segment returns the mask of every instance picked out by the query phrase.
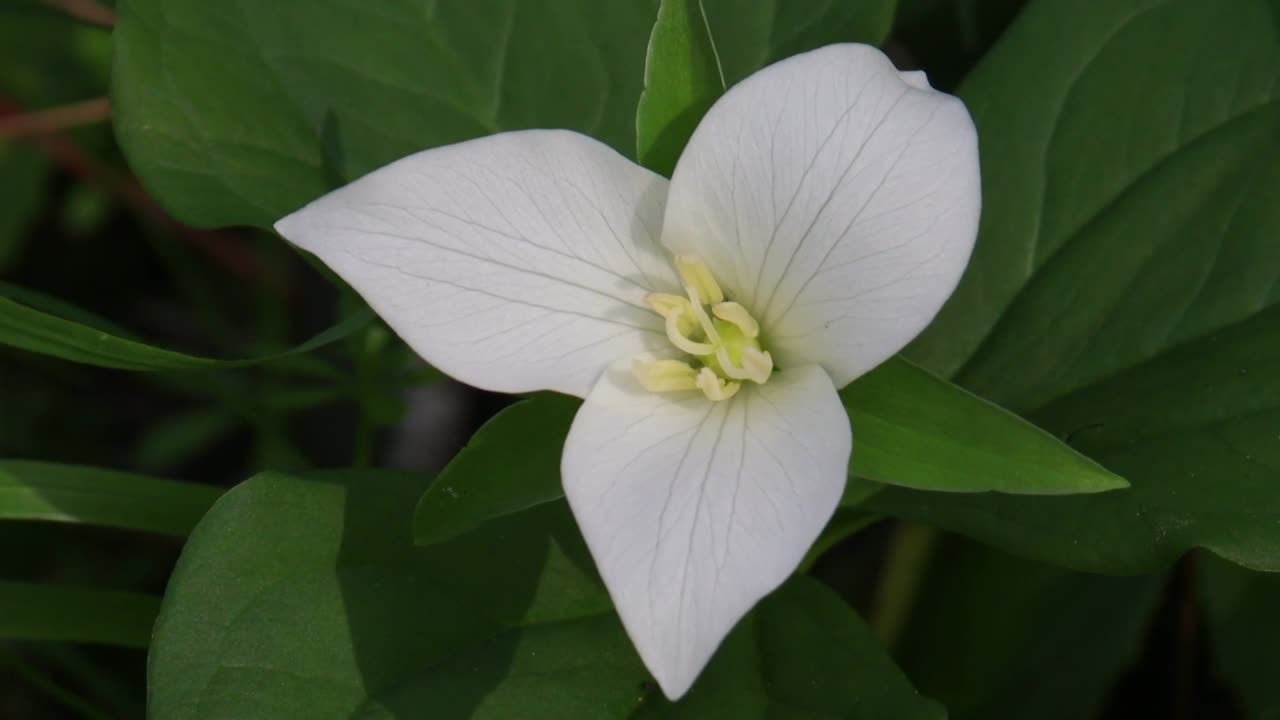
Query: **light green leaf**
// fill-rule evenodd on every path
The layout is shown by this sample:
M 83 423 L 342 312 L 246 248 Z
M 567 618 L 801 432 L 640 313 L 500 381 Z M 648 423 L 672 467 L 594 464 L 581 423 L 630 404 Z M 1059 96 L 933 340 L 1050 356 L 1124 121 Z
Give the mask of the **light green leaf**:
M 893 358 L 840 392 L 850 418 L 855 439 L 850 474 L 882 483 L 920 489 L 971 493 L 983 491 L 1028 494 L 1092 493 L 1127 487 L 1126 482 L 1028 422 L 900 358 Z
M 1203 599 L 1208 635 L 1213 647 L 1215 674 L 1238 693 L 1244 712 L 1239 716 L 1245 720 L 1273 720 L 1280 716 L 1280 687 L 1276 682 L 1275 652 L 1280 643 L 1280 626 L 1276 622 L 1276 610 L 1280 605 L 1280 576 L 1247 571 L 1211 557 L 1204 557 L 1200 569 L 1200 592 Z
M 1139 656 L 1166 581 L 1162 575 L 1120 578 L 1076 573 L 1007 556 L 951 535 L 937 543 L 893 654 L 923 690 L 945 703 L 954 720 L 990 720 L 994 718 L 1033 718 L 1037 720 L 1077 720 L 1096 717 L 1116 680 Z
M 181 536 L 185 536 L 221 494 L 221 490 L 210 486 L 166 480 L 103 469 L 34 461 L 0 460 L 0 520 L 35 520 L 88 524 Z
M 650 37 L 644 72 L 645 88 L 639 99 L 636 118 L 637 156 L 642 165 L 669 178 L 679 156 L 701 118 L 726 88 L 714 42 L 699 0 L 661 0 L 656 21 Z
M 1248 0 L 1218 6 L 1192 0 L 1042 0 L 1031 5 L 960 91 L 975 114 L 981 140 L 985 206 L 979 245 L 962 287 L 910 355 L 983 396 L 1025 415 L 1132 482 L 1129 492 L 1065 499 L 940 497 L 890 490 L 872 500 L 880 509 L 956 530 L 1014 552 L 1075 568 L 1108 572 L 1146 572 L 1199 545 L 1249 567 L 1280 571 L 1280 446 L 1275 429 L 1280 426 L 1280 204 L 1280 49 L 1275 2 Z
M 144 648 L 149 644 L 152 628 L 160 603 L 159 598 L 135 593 L 0 581 L 0 640 L 20 640 L 89 643 Z
M 841 397 L 850 415 L 855 439 L 850 468 L 850 487 L 841 505 L 855 507 L 873 496 L 881 483 L 957 492 L 993 491 L 1042 494 L 1096 492 L 1126 487 L 1124 481 L 1032 425 L 897 357 L 842 390 Z M 580 400 L 546 394 L 508 408 L 482 427 L 421 500 L 415 522 L 416 538 L 423 544 L 441 541 L 494 518 L 563 497 L 559 473 L 561 449 Z
M 112 104 L 116 133 L 131 165 L 148 188 L 176 217 L 194 225 L 270 224 L 324 192 L 412 152 L 506 130 L 534 127 L 560 127 L 586 132 L 629 155 L 635 146 L 635 111 L 654 6 L 650 0 L 489 0 L 485 2 L 432 2 L 383 0 L 374 7 L 337 0 L 243 3 L 233 12 L 204 0 L 124 0 L 115 30 Z
M 236 360 L 221 360 L 198 357 L 159 348 L 113 335 L 105 331 L 34 309 L 4 297 L 0 297 L 0 344 L 80 363 L 124 370 L 147 371 L 182 371 L 220 369 L 250 366 L 310 352 L 342 338 L 368 324 L 373 318 L 372 312 L 367 310 L 357 313 L 290 350 L 261 357 Z
M 686 702 L 672 707 L 660 698 L 614 615 L 563 501 L 506 516 L 446 543 L 418 549 L 411 542 L 411 502 L 423 491 L 423 480 L 402 474 L 344 471 L 301 478 L 272 474 L 258 476 L 225 495 L 194 532 L 174 574 L 162 608 L 149 661 L 151 716 L 166 719 L 233 717 L 243 720 L 280 717 L 281 709 L 306 718 L 419 717 L 427 707 L 435 716 L 520 719 L 706 717 L 705 708 L 732 707 L 736 718 L 764 717 L 799 706 L 827 716 L 854 718 L 939 718 L 942 710 L 914 692 L 849 609 L 823 587 L 801 579 L 771 597 L 731 635 Z

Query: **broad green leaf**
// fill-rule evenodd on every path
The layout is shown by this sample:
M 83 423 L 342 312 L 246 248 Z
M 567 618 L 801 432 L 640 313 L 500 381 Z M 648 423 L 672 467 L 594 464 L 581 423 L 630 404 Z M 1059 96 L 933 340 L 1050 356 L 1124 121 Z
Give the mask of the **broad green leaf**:
M 879 45 L 888 37 L 897 7 L 897 0 L 858 0 L 851 2 L 832 2 L 828 0 L 701 0 L 727 85 L 731 86 L 761 67 L 789 56 L 835 43 L 856 42 Z
M 1198 545 L 1250 567 L 1280 571 L 1280 445 L 1276 441 L 1280 418 L 1280 242 L 1280 101 L 1280 46 L 1274 1 L 1248 0 L 1218 5 L 1189 0 L 1041 0 L 1031 5 L 960 90 L 976 117 L 981 140 L 985 204 L 978 250 L 956 296 L 909 355 L 977 393 L 1029 417 L 1133 483 L 1129 492 L 1066 499 L 939 497 L 889 490 L 871 501 L 883 510 L 954 529 L 1014 552 L 1076 568 L 1109 572 L 1145 572 Z
M 368 324 L 373 318 L 372 312 L 366 310 L 351 316 L 290 350 L 261 357 L 236 360 L 220 360 L 193 356 L 163 349 L 125 338 L 0 297 L 0 344 L 84 364 L 124 370 L 147 371 L 179 371 L 221 369 L 250 366 L 310 352 L 342 338 Z
M 547 393 L 524 400 L 504 409 L 477 431 L 467 445 L 445 468 L 418 502 L 414 523 L 415 541 L 424 545 L 446 540 L 473 529 L 492 519 L 522 512 L 536 506 L 557 501 L 564 497 L 559 474 L 561 453 L 569 427 L 581 401 L 575 398 Z
M 156 597 L 134 593 L 0 581 L 0 640 L 19 640 L 90 643 L 142 648 L 147 647 L 160 602 Z
M 651 0 L 498 0 L 426 3 L 415 0 L 383 0 L 374 6 L 337 0 L 244 3 L 229 13 L 226 6 L 201 0 L 124 0 L 114 34 L 113 103 L 115 130 L 129 162 L 146 186 L 176 217 L 194 225 L 269 224 L 332 188 L 415 151 L 506 130 L 559 126 L 588 133 L 629 155 L 635 146 L 635 106 L 641 87 L 645 50 L 656 7 Z
M 1093 493 L 1127 487 L 1125 481 L 1024 420 L 900 358 L 893 358 L 840 392 L 850 418 L 855 439 L 850 474 L 882 483 L 928 490 L 970 493 L 988 491 L 1027 494 Z
M 1272 720 L 1280 716 L 1280 687 L 1276 682 L 1276 648 L 1280 646 L 1280 626 L 1276 622 L 1276 610 L 1280 605 L 1280 576 L 1247 571 L 1211 557 L 1204 557 L 1200 567 L 1200 591 L 1204 606 L 1207 635 L 1213 646 L 1215 674 L 1236 691 L 1244 711 L 1240 717 L 1246 720 Z
M 707 717 L 702 708 L 734 707 L 733 717 L 761 718 L 803 707 L 818 715 L 855 718 L 941 718 L 938 707 L 917 695 L 877 647 L 854 614 L 823 588 L 802 578 L 771 597 L 732 634 L 686 702 L 672 707 L 659 697 L 617 621 L 562 501 L 507 516 L 441 545 L 418 549 L 411 544 L 411 502 L 422 492 L 423 480 L 402 474 L 344 471 L 300 478 L 274 474 L 260 475 L 228 493 L 195 530 L 175 571 L 158 620 L 149 666 L 152 718 L 277 718 L 282 712 L 306 718 L 418 717 L 527 718 Z
M 847 387 L 841 394 L 853 425 L 854 447 L 850 468 L 850 486 L 841 505 L 854 507 L 874 496 L 881 483 L 957 492 L 993 491 L 1042 494 L 1096 492 L 1126 487 L 1124 481 L 1032 425 L 897 357 Z M 561 448 L 580 400 L 546 394 L 508 408 L 480 429 L 419 503 L 415 525 L 416 539 L 424 544 L 444 540 L 490 519 L 563 497 L 559 473 Z
M 221 490 L 210 486 L 167 480 L 96 468 L 32 461 L 0 460 L 0 520 L 35 520 L 88 524 L 181 536 L 186 535 L 221 494 Z
M 679 156 L 701 118 L 726 88 L 714 42 L 699 0 L 661 0 L 656 21 L 650 37 L 644 72 L 644 89 L 638 103 L 636 120 L 637 156 L 641 164 L 669 178 Z
M 1078 720 L 1096 717 L 1115 681 L 1138 657 L 1165 584 L 1163 575 L 1121 578 L 1075 573 L 1005 555 L 951 536 L 937 544 L 905 623 L 906 630 L 893 653 L 912 679 L 930 694 L 945 703 L 954 720 L 990 720 L 994 718 L 1022 718 L 1040 720 Z
M 871 0 L 835 4 L 822 0 L 796 0 L 791 2 L 724 0 L 669 0 L 661 3 L 650 41 L 645 68 L 645 88 L 637 108 L 637 150 L 641 164 L 669 177 L 685 144 L 703 115 L 724 90 L 770 62 L 836 42 L 880 43 L 888 34 L 896 8 L 896 0 Z

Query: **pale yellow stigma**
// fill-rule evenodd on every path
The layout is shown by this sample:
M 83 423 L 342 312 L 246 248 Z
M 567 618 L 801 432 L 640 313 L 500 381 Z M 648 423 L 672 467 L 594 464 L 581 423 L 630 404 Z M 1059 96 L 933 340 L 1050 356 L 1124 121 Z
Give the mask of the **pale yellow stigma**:
M 712 402 L 728 399 L 738 392 L 744 380 L 764 384 L 774 371 L 772 356 L 760 348 L 760 325 L 743 305 L 726 299 L 723 291 L 708 267 L 700 259 L 689 256 L 676 256 L 674 265 L 683 282 L 687 296 L 653 292 L 646 297 L 647 304 L 664 319 L 667 337 L 675 348 L 692 357 L 689 362 L 669 359 L 648 361 L 638 360 L 633 365 L 633 372 L 643 387 L 654 392 L 671 392 L 699 390 Z

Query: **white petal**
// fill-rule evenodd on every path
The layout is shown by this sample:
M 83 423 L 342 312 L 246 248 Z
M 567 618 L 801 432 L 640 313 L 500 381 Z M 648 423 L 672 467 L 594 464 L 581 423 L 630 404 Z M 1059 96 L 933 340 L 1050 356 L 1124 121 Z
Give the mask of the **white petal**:
M 526 131 L 501 134 L 422 152 L 398 161 L 325 196 L 279 222 L 275 228 L 289 240 L 315 254 L 354 287 L 416 352 L 441 371 L 469 384 L 505 393 L 548 389 L 584 396 L 604 369 L 616 359 L 666 346 L 662 321 L 642 302 L 647 291 L 679 288 L 665 251 L 657 244 L 667 183 L 663 178 L 632 163 L 596 140 L 565 131 Z
M 726 634 L 757 601 L 784 581 L 794 570 L 835 509 L 845 483 L 851 444 L 849 422 L 830 379 L 819 366 L 788 368 L 760 387 L 748 382 L 732 399 L 714 404 L 697 392 L 657 394 L 642 390 L 624 364 L 608 369 L 577 414 L 563 450 L 562 473 L 567 498 L 631 639 L 668 697 L 675 699 L 687 690 Z
M 708 262 L 732 299 L 742 303 L 760 320 L 771 351 L 781 368 L 820 363 L 839 387 L 885 360 L 927 326 L 956 285 L 973 247 L 981 205 L 976 134 L 967 111 L 959 99 L 931 90 L 922 74 L 900 74 L 880 51 L 864 45 L 836 45 L 787 59 L 752 76 L 733 88 L 713 106 L 693 135 L 673 174 L 661 241 L 675 252 L 701 256 Z

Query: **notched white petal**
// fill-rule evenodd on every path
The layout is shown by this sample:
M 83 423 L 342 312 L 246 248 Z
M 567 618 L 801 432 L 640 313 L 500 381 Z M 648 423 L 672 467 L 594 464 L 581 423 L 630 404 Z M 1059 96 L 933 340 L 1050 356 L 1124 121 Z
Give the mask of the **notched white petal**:
M 956 285 L 970 255 L 976 235 L 980 198 L 976 133 L 968 112 L 958 99 L 931 89 L 922 72 L 899 72 L 879 50 L 865 45 L 835 45 L 784 60 L 738 83 L 711 108 L 691 138 L 673 174 L 661 241 L 675 253 L 701 256 L 715 270 L 726 294 L 752 310 L 778 364 L 784 368 L 811 363 L 823 365 L 840 387 L 897 352 L 929 323 Z
M 784 581 L 794 570 L 836 507 L 844 486 L 850 451 L 850 431 L 847 417 L 829 377 L 817 366 L 786 368 L 764 385 L 746 384 L 725 402 L 710 402 L 700 393 L 658 395 L 642 388 L 625 362 L 606 372 L 580 409 L 565 444 L 562 471 L 567 498 L 626 628 L 640 654 L 668 697 L 677 698 L 685 693 L 728 632 L 757 601 Z
M 548 389 L 584 396 L 609 363 L 666 345 L 662 323 L 645 304 L 646 293 L 680 288 L 667 255 L 657 243 L 667 182 L 592 139 L 564 131 L 525 131 L 497 135 L 422 152 L 393 163 L 315 201 L 276 224 L 280 235 L 316 255 L 353 286 L 412 348 L 438 369 L 469 384 L 505 393 Z

